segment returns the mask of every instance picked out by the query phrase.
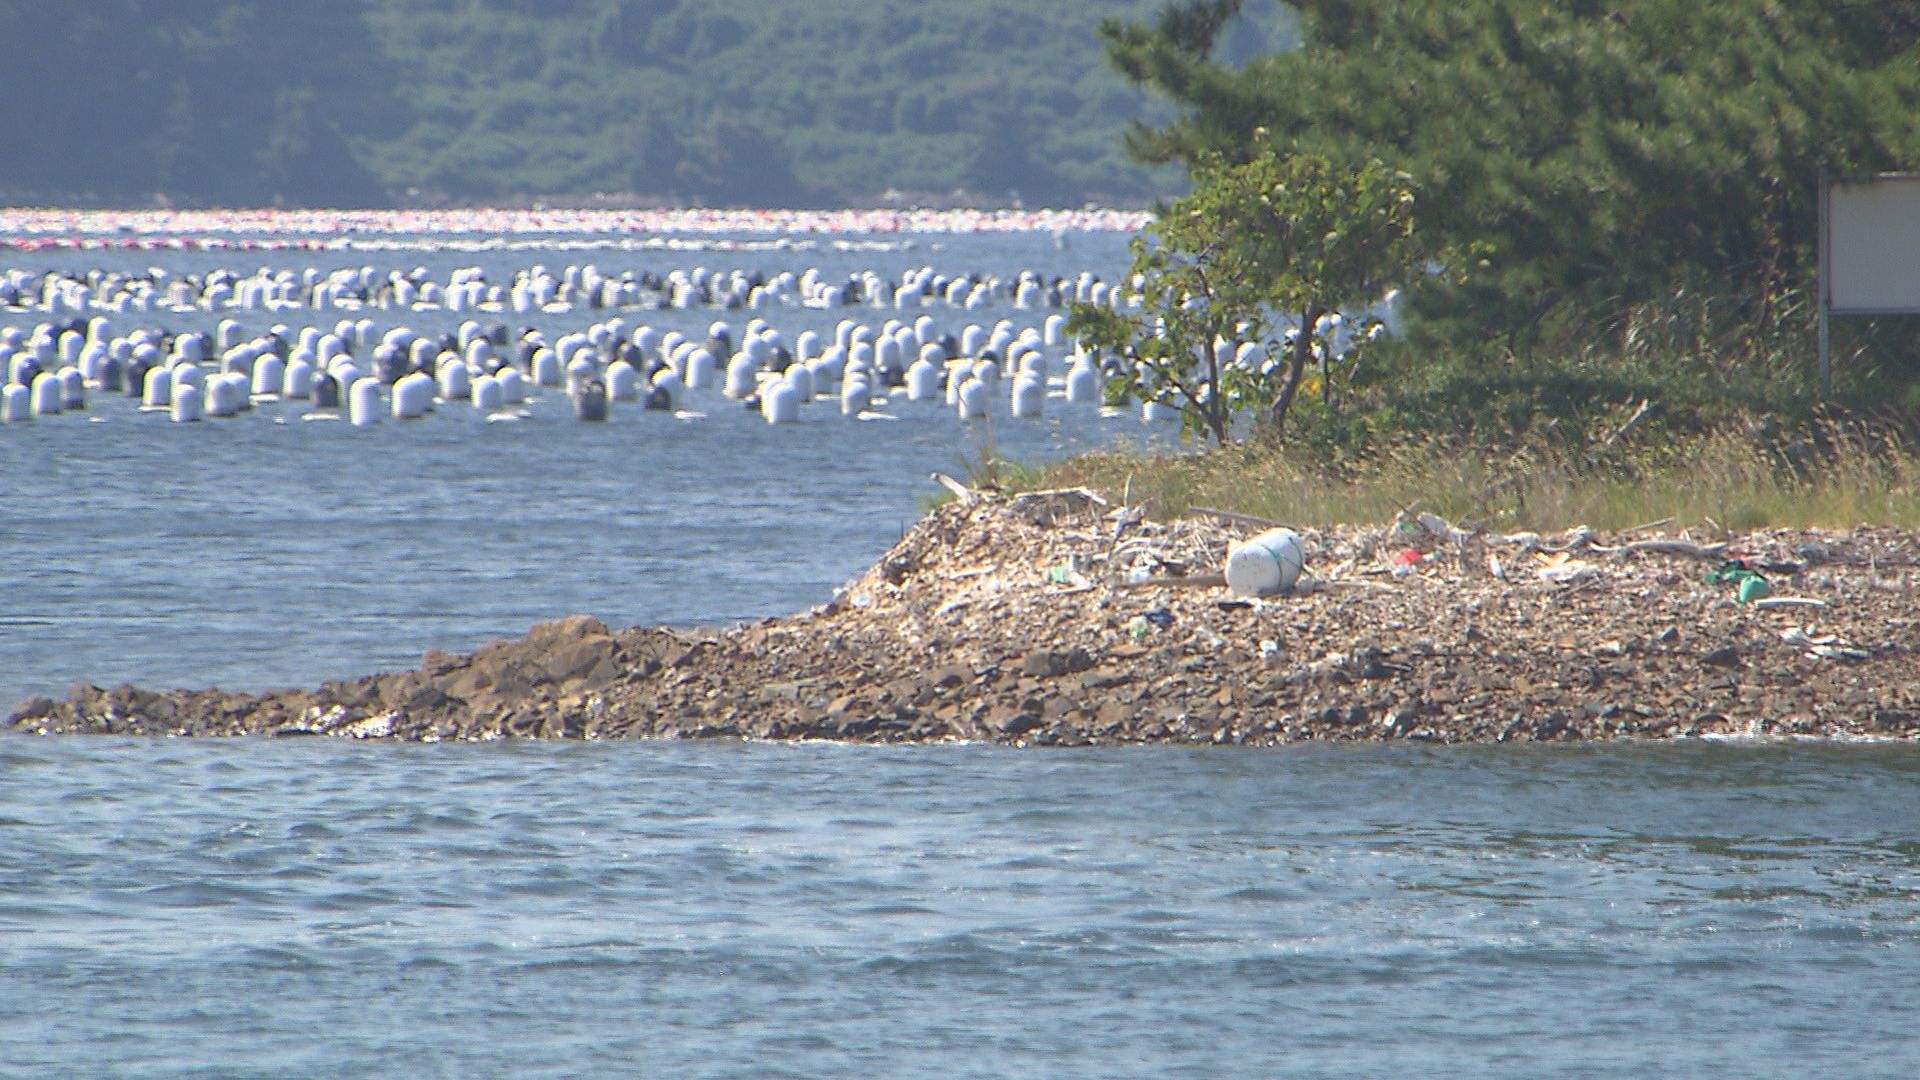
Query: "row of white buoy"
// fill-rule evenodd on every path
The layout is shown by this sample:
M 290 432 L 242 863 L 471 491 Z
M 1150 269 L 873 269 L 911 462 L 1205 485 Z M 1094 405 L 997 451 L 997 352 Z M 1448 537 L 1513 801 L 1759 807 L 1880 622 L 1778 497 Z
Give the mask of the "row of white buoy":
M 628 271 L 612 274 L 588 263 L 551 269 L 540 264 L 514 271 L 505 282 L 494 282 L 481 266 L 460 267 L 438 281 L 424 268 L 379 270 L 371 266 L 300 270 L 262 268 L 243 274 L 221 269 L 202 275 L 181 275 L 156 267 L 139 273 L 99 269 L 83 272 L 9 270 L 0 274 L 0 308 L 44 312 L 54 316 L 83 316 L 91 312 L 353 310 L 368 308 L 470 312 L 556 313 L 584 309 L 628 309 L 644 307 L 762 309 L 783 305 L 830 309 L 857 304 L 900 310 L 938 306 L 975 311 L 1007 303 L 1018 309 L 1057 308 L 1076 303 L 1118 307 L 1138 300 L 1131 292 L 1088 272 L 1050 278 L 1028 269 L 1009 276 L 975 273 L 946 274 L 924 265 L 893 276 L 866 269 L 835 278 L 818 267 L 770 275 L 746 270 L 677 269 L 665 274 Z
M 140 397 L 143 409 L 169 412 L 179 421 L 236 415 L 265 400 L 311 401 L 317 411 L 341 410 L 356 424 L 423 417 L 442 404 L 463 402 L 490 414 L 520 409 L 538 389 L 563 390 L 582 420 L 601 420 L 620 402 L 669 411 L 709 389 L 758 409 L 769 424 L 794 423 L 812 402 L 831 400 L 847 415 L 867 415 L 891 402 L 943 403 L 964 419 L 984 418 L 1003 406 L 1015 418 L 1041 417 L 1056 398 L 1076 407 L 1099 405 L 1116 362 L 1090 356 L 1067 336 L 1064 316 L 1054 312 L 1035 325 L 971 322 L 956 334 L 944 333 L 930 315 L 890 318 L 878 326 L 845 317 L 827 332 L 808 329 L 791 340 L 758 316 L 739 328 L 716 320 L 703 340 L 615 316 L 550 340 L 533 328 L 511 340 L 505 327 L 466 319 L 454 333 L 435 337 L 399 325 L 383 330 L 367 317 L 248 336 L 235 319 L 222 319 L 213 330 L 170 335 L 148 327 L 120 334 L 106 315 L 64 326 L 0 327 L 0 371 L 8 379 L 0 419 L 11 421 L 85 408 L 87 389 L 116 390 Z M 1259 344 L 1219 343 L 1234 362 L 1255 370 L 1274 361 Z M 1172 405 L 1155 401 L 1142 410 L 1148 420 L 1179 415 Z

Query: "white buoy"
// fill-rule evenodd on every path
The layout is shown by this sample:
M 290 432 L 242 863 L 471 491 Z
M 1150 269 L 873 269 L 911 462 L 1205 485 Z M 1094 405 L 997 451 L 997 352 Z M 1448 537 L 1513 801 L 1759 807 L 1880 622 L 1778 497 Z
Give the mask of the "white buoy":
M 303 359 L 297 358 L 287 364 L 283 373 L 281 392 L 283 398 L 296 400 L 309 398 L 312 394 L 315 371 L 312 365 Z
M 356 379 L 351 383 L 349 393 L 349 422 L 355 426 L 370 426 L 378 423 L 380 416 L 380 381 L 374 377 L 369 376 Z
M 171 421 L 177 423 L 201 422 L 205 414 L 203 390 L 197 385 L 187 384 L 173 387 L 172 399 L 170 409 Z
M 624 360 L 617 360 L 608 366 L 605 376 L 609 398 L 614 401 L 633 401 L 638 399 L 639 391 L 640 373 L 633 365 Z
M 510 406 L 523 404 L 526 400 L 528 392 L 526 379 L 517 368 L 507 367 L 500 370 L 495 377 L 500 386 L 503 402 Z
M 923 358 L 911 365 L 906 372 L 905 383 L 908 401 L 932 401 L 941 394 L 941 370 L 937 365 Z
M 8 383 L 0 393 L 0 422 L 24 422 L 32 416 L 31 401 L 31 391 L 26 387 L 16 383 Z
M 957 408 L 960 419 L 967 420 L 986 417 L 990 408 L 991 395 L 988 386 L 978 378 L 970 377 L 959 388 L 957 395 Z
M 285 387 L 286 381 L 287 364 L 277 355 L 267 352 L 254 361 L 251 380 L 251 393 L 259 398 L 280 394 Z
M 238 415 L 243 409 L 246 402 L 250 382 L 247 376 L 223 371 L 207 381 L 204 394 L 204 412 L 210 417 L 230 417 Z
M 464 361 L 455 356 L 451 356 L 440 364 L 438 372 L 438 385 L 440 398 L 447 401 L 459 401 L 468 399 L 471 392 L 471 372 Z
M 757 387 L 760 365 L 745 352 L 735 353 L 728 365 L 723 393 L 728 397 L 737 400 L 743 400 L 751 396 Z
M 812 401 L 815 395 L 815 376 L 813 370 L 806 365 L 796 363 L 787 370 L 783 377 L 784 381 L 791 386 L 798 403 L 806 403 Z
M 58 374 L 62 387 L 64 400 L 63 404 L 66 411 L 84 411 L 87 406 L 85 377 L 77 366 L 67 366 L 59 370 Z
M 842 385 L 841 394 L 841 407 L 843 415 L 853 415 L 868 409 L 872 402 L 872 386 L 864 375 L 849 375 Z
M 761 401 L 762 416 L 770 424 L 782 424 L 798 422 L 801 396 L 789 378 L 795 371 L 804 372 L 805 368 L 797 366 L 789 371 L 789 376 L 771 383 L 763 393 Z
M 1045 382 L 1043 378 L 1028 374 L 1022 374 L 1014 380 L 1011 401 L 1011 415 L 1020 418 L 1038 418 L 1043 414 L 1046 392 Z
M 505 395 L 500 381 L 496 376 L 482 375 L 473 380 L 471 391 L 471 398 L 474 409 L 484 411 L 497 411 L 505 407 Z
M 173 383 L 173 387 L 176 392 L 183 386 L 203 387 L 205 380 L 205 372 L 195 364 L 189 363 L 176 363 L 170 369 Z
M 717 363 L 713 355 L 704 348 L 694 348 L 685 355 L 683 376 L 689 389 L 702 390 L 713 385 Z
M 1088 404 L 1097 403 L 1100 397 L 1099 376 L 1091 361 L 1083 357 L 1075 362 L 1065 377 L 1066 400 L 1070 403 L 1079 404 Z
M 402 377 L 392 385 L 391 415 L 396 419 L 419 419 L 432 410 L 436 385 L 434 379 L 421 372 L 412 372 Z M 464 370 L 464 365 L 448 365 L 459 366 Z
M 43 371 L 35 377 L 31 387 L 32 412 L 36 415 L 58 415 L 63 411 L 65 403 L 65 394 L 63 382 L 55 372 Z
M 557 387 L 561 385 L 561 366 L 557 356 L 552 350 L 542 347 L 534 352 L 531 358 L 532 381 L 537 387 Z
M 157 409 L 167 407 L 171 401 L 174 383 L 172 369 L 165 366 L 150 368 L 144 377 L 143 394 L 143 407 Z

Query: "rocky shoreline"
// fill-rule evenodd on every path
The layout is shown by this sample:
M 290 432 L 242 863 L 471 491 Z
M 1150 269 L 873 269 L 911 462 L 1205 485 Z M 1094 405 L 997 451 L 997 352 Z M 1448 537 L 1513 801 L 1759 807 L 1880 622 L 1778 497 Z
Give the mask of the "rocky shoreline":
M 1308 573 L 1293 593 L 1248 599 L 1230 596 L 1217 576 L 1229 544 L 1263 524 L 1216 514 L 1158 523 L 1079 490 L 963 499 L 936 509 L 830 603 L 796 616 L 710 631 L 607 627 L 589 615 L 560 619 L 462 656 L 429 650 L 418 669 L 263 694 L 75 685 L 65 700 L 28 699 L 7 720 L 14 732 L 188 736 L 309 735 L 398 740 L 726 738 L 1077 745 L 1155 743 L 1271 745 L 1309 740 L 1474 743 L 1737 736 L 1920 740 L 1919 535 L 1891 529 L 1762 532 L 1731 538 L 1575 531 L 1559 536 L 1470 534 L 1428 514 L 1381 527 L 1302 530 Z M 1737 557 L 1765 578 L 1771 595 L 1746 601 L 1716 569 Z

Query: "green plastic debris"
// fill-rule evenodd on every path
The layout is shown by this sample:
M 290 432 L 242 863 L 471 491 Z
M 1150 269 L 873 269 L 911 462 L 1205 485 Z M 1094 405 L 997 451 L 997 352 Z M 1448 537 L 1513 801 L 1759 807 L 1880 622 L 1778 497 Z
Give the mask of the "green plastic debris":
M 1728 561 L 1709 573 L 1704 580 L 1709 584 L 1728 584 L 1735 586 L 1738 603 L 1746 604 L 1769 595 L 1772 591 L 1770 584 L 1763 576 L 1744 561 L 1736 559 Z

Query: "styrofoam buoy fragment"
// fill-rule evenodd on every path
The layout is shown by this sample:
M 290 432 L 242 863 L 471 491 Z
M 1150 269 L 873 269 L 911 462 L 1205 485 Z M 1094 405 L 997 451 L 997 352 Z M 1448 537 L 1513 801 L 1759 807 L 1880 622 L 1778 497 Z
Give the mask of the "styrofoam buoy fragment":
M 1304 567 L 1304 555 L 1299 536 L 1290 529 L 1277 528 L 1268 530 L 1250 539 L 1230 545 L 1224 570 L 1228 591 L 1237 596 L 1256 596 L 1292 590 Z

